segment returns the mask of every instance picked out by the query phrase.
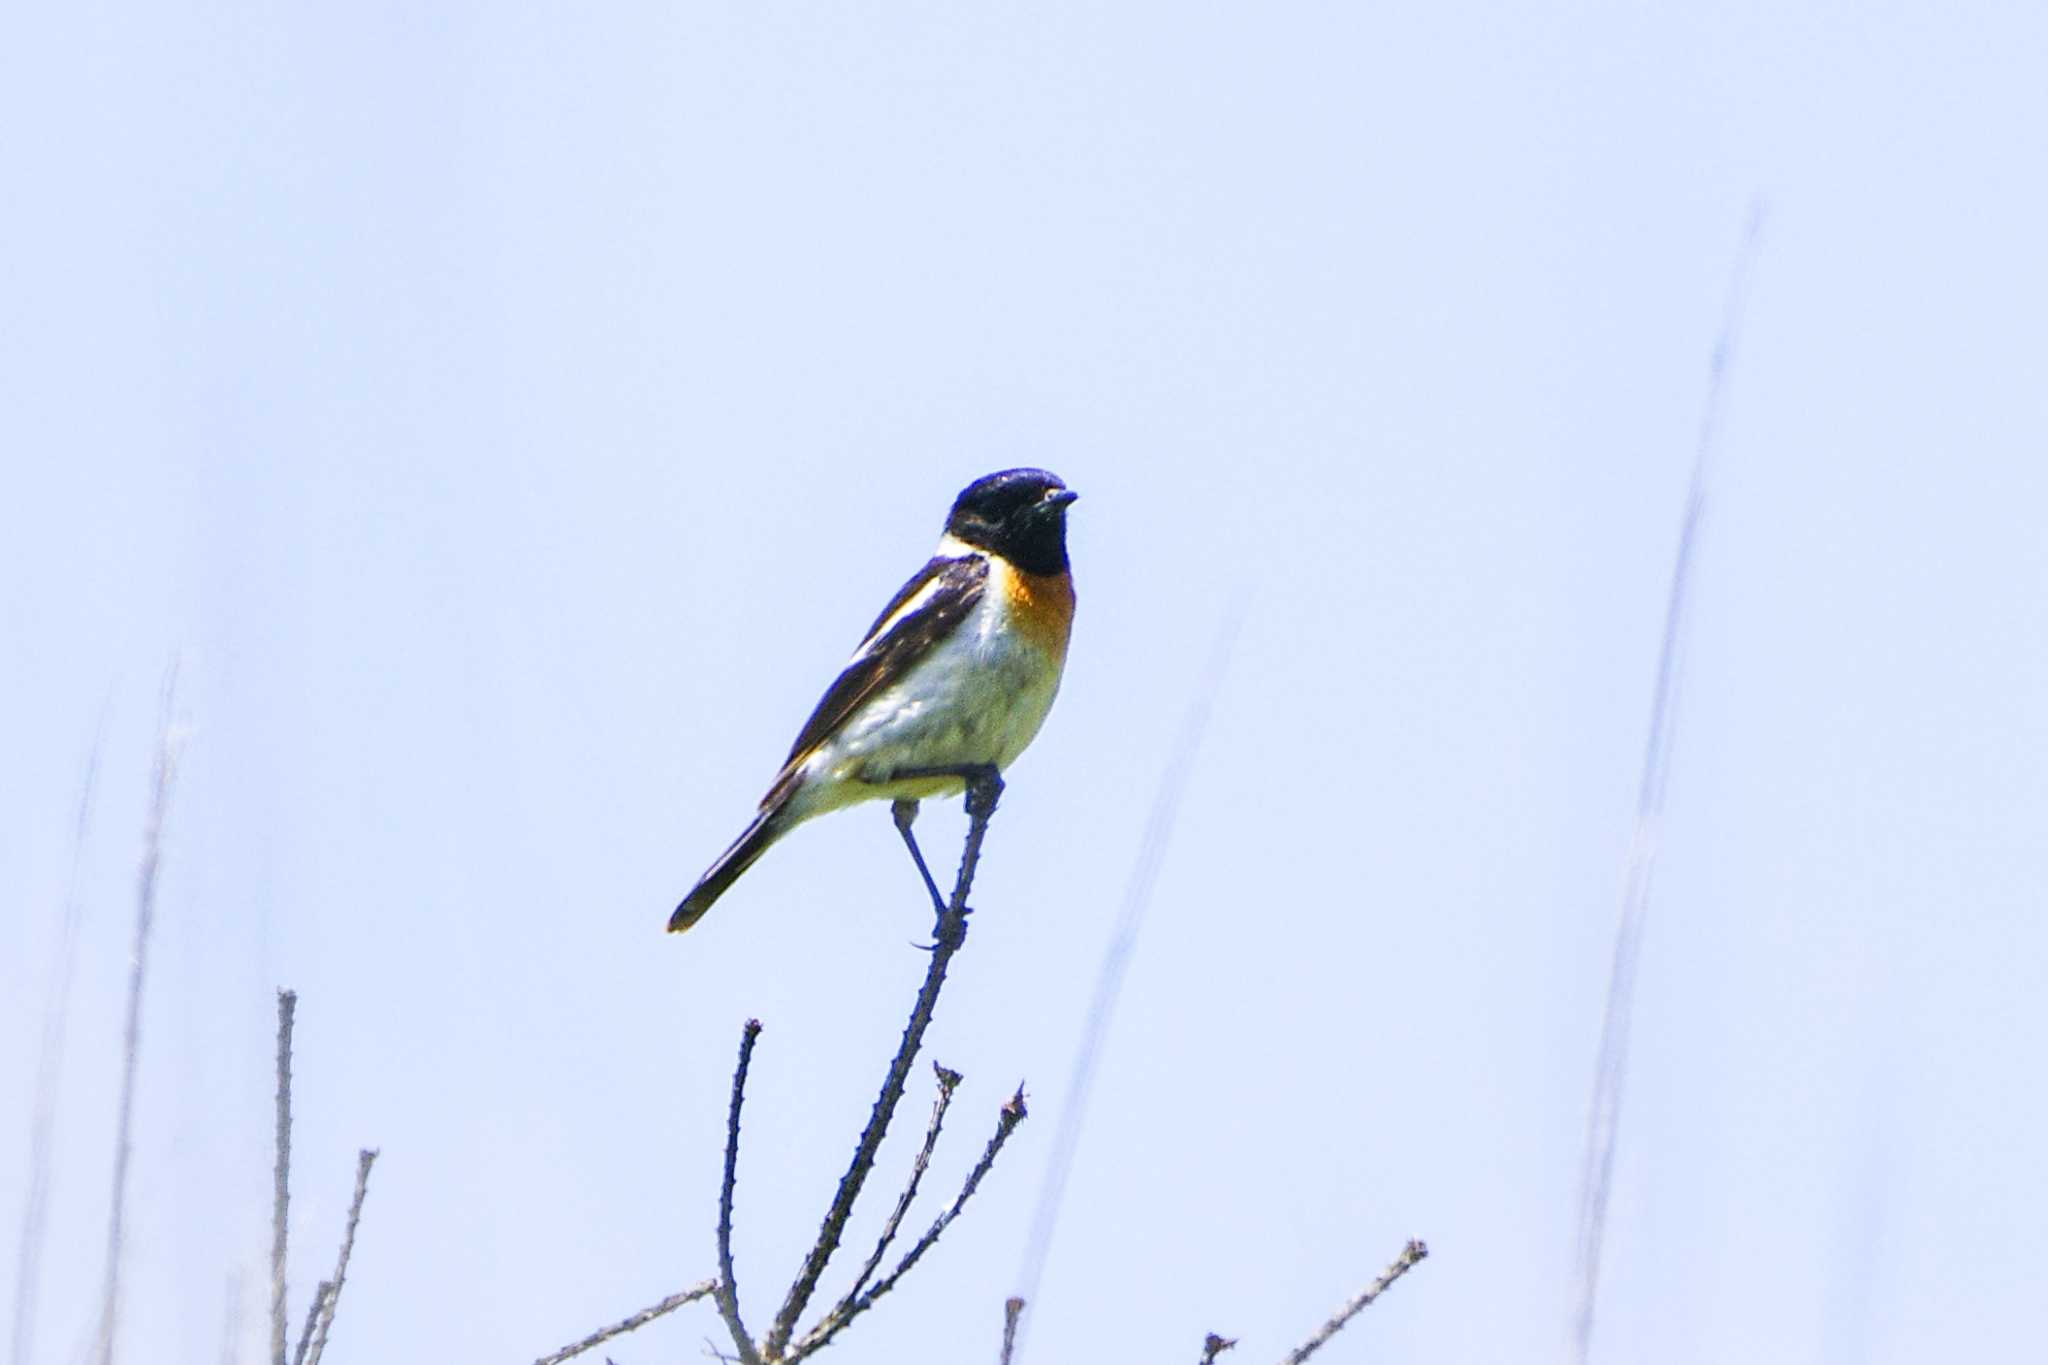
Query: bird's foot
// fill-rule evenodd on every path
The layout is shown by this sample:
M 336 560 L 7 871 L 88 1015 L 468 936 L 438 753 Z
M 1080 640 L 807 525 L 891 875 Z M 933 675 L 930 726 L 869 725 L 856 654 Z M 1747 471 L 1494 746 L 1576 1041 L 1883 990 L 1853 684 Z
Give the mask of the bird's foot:
M 970 818 L 985 821 L 993 815 L 1005 786 L 999 770 L 993 764 L 980 766 L 968 779 L 965 800 L 966 812 Z
M 957 915 L 949 913 L 941 915 L 935 924 L 933 951 L 942 945 L 956 951 L 965 941 L 971 907 L 963 906 Z

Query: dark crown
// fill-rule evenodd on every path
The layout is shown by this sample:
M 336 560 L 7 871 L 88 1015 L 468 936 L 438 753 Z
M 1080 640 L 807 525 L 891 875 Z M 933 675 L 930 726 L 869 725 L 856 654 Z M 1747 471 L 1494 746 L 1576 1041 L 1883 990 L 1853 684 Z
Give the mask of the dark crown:
M 947 522 L 947 532 L 967 544 L 999 554 L 1027 572 L 1042 574 L 1063 572 L 1068 564 L 1065 545 L 1065 512 L 1075 496 L 1058 477 L 1043 469 L 1021 468 L 992 473 L 970 484 L 956 499 Z

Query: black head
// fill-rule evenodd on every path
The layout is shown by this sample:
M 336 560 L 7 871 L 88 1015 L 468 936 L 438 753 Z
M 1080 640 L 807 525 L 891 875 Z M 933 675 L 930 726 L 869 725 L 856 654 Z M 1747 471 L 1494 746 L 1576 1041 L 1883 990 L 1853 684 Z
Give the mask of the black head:
M 1021 468 L 998 472 L 977 480 L 959 494 L 948 518 L 946 531 L 965 543 L 1000 554 L 1028 573 L 1046 574 L 1064 571 L 1068 564 L 1065 545 L 1065 513 L 1077 496 L 1055 475 L 1040 469 Z

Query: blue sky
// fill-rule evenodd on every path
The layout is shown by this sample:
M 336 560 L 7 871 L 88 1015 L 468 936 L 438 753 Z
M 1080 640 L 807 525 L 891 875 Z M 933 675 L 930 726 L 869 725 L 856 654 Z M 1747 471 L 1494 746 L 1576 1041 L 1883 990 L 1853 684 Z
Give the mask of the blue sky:
M 669 906 L 738 828 L 818 692 L 974 475 L 1030 462 L 1070 481 L 1080 612 L 1065 692 L 1007 795 L 930 1054 L 967 1074 L 935 1183 L 950 1188 L 1020 1077 L 1034 1114 L 948 1246 L 838 1348 L 847 1361 L 992 1357 L 1091 984 L 1190 685 L 1234 605 L 1246 616 L 1119 1013 L 1029 1342 L 1037 1361 L 1192 1355 L 1212 1328 L 1274 1358 L 1415 1235 L 1435 1254 L 1329 1352 L 1334 1359 L 1477 1361 L 1555 1356 L 1564 1331 L 1578 1149 L 1672 548 L 1723 290 L 1750 196 L 1771 202 L 1702 545 L 1683 713 L 1641 993 L 1596 1358 L 1870 1362 L 2009 1353 L 2033 1337 L 2048 1193 L 2039 1159 L 2047 668 L 2048 337 L 2048 15 L 2020 5 L 1468 6 L 677 5 L 66 8 L 18 15 L 2 51 L 0 397 L 8 491 L 0 590 L 8 781 L 0 785 L 0 1109 L 26 1112 L 84 762 L 105 715 L 41 1321 L 44 1359 L 74 1360 L 92 1325 L 133 878 L 160 671 L 181 650 L 187 759 L 172 819 L 138 1108 L 127 1353 L 213 1361 L 237 1275 L 255 1350 L 267 1236 L 272 988 L 301 991 L 296 1303 L 331 1255 L 358 1145 L 383 1149 L 334 1347 L 337 1359 L 527 1359 L 708 1273 L 725 1089 L 741 1020 L 761 1017 L 740 1198 L 739 1274 L 755 1303 L 779 1293 L 816 1226 L 922 968 L 920 893 L 879 807 L 807 826 L 682 940 L 659 932 Z M 27 1123 L 0 1124 L 0 1259 L 10 1282 Z M 716 1323 L 690 1311 L 615 1352 L 621 1363 L 695 1353 Z

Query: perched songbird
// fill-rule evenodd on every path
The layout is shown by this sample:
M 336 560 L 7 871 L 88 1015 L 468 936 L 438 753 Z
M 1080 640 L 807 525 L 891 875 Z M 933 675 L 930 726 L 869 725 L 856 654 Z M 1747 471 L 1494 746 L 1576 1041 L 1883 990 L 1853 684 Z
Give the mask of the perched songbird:
M 1064 536 L 1066 511 L 1077 495 L 1048 471 L 1025 468 L 993 473 L 970 484 L 955 501 L 936 553 L 891 599 L 805 724 L 751 824 L 704 874 L 670 917 L 670 931 L 687 930 L 774 842 L 811 817 L 858 802 L 891 798 L 897 824 L 936 902 L 940 899 L 909 830 L 919 800 L 995 783 L 1041 728 L 1059 686 L 1075 606 Z

